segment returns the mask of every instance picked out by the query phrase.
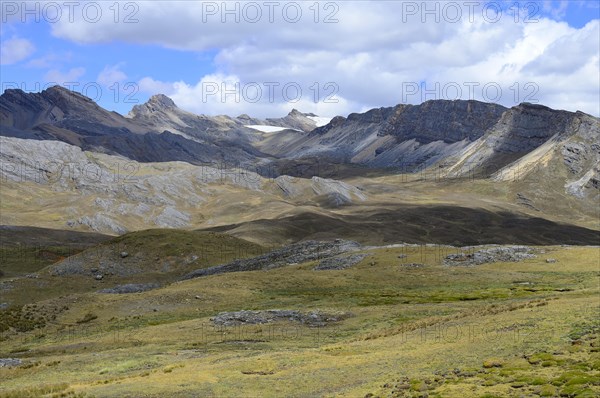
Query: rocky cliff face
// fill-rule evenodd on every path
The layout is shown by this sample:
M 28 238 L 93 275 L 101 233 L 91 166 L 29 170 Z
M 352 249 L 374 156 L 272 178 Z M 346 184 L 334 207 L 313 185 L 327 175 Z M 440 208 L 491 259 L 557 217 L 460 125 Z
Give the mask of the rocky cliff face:
M 538 149 L 549 150 L 559 150 L 570 168 L 570 173 L 577 173 L 584 169 L 579 159 L 586 154 L 595 152 L 591 146 L 599 139 L 599 119 L 580 112 L 557 111 L 544 106 L 523 103 L 505 112 L 499 121 L 484 135 L 463 152 L 458 154 L 459 160 L 449 168 L 456 170 L 459 169 L 465 172 L 469 170 L 486 169 L 487 173 L 491 174 L 514 162 Z
M 512 108 L 503 114 L 502 118 L 482 137 L 461 151 L 439 164 L 446 175 L 458 176 L 489 177 L 497 181 L 525 181 L 534 182 L 539 191 L 559 190 L 577 197 L 584 198 L 600 199 L 599 177 L 600 163 L 600 120 L 584 113 L 553 110 L 544 106 L 524 103 Z
M 453 101 L 442 100 L 438 101 L 428 101 L 420 105 L 399 105 L 393 108 L 382 127 L 378 135 L 383 136 L 390 135 L 395 137 L 398 142 L 414 139 L 423 145 L 440 140 L 446 143 L 452 143 L 464 140 L 473 141 L 482 136 L 485 131 L 495 124 L 506 109 L 500 105 L 475 101 Z
M 324 156 L 336 161 L 358 163 L 373 167 L 391 167 L 406 171 L 410 171 L 428 166 L 462 149 L 481 136 L 498 121 L 506 108 L 499 105 L 472 101 L 450 101 L 440 100 L 426 102 L 420 105 L 399 105 L 394 107 L 373 109 L 362 114 L 354 113 L 345 118 L 336 116 L 329 124 L 315 129 L 306 136 L 291 137 L 291 135 L 277 137 L 260 147 L 266 152 L 281 156 L 307 157 L 312 156 Z M 286 141 L 286 145 L 281 145 L 281 141 Z

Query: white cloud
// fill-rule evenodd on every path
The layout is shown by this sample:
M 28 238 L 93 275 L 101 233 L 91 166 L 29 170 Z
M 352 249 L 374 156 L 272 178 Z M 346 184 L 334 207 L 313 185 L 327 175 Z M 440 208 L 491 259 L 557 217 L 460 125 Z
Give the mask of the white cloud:
M 17 63 L 26 59 L 35 51 L 35 46 L 29 40 L 22 38 L 14 37 L 10 39 L 0 42 L 0 65 L 9 65 Z
M 156 94 L 161 94 L 170 95 L 175 92 L 174 83 L 167 83 L 155 80 L 150 77 L 144 77 L 138 82 L 138 86 L 141 92 L 146 93 L 151 95 Z
M 148 77 L 141 79 L 138 83 L 140 90 L 149 94 L 162 93 L 168 95 L 181 108 L 194 113 L 212 115 L 224 114 L 231 115 L 249 114 L 255 117 L 272 117 L 285 115 L 294 108 L 324 116 L 331 116 L 350 113 L 359 104 L 351 104 L 346 100 L 338 96 L 333 96 L 326 101 L 315 101 L 316 88 L 303 87 L 293 82 L 287 86 L 280 84 L 276 85 L 262 84 L 254 82 L 244 82 L 236 75 L 210 74 L 204 76 L 200 81 L 193 85 L 180 81 L 171 83 L 158 81 Z M 331 87 L 326 94 L 332 94 L 335 90 Z
M 57 69 L 52 69 L 47 72 L 44 77 L 45 81 L 49 83 L 55 83 L 59 85 L 66 85 L 70 83 L 78 82 L 80 77 L 84 75 L 86 69 L 82 67 L 75 67 L 64 73 Z
M 545 47 L 543 53 L 531 62 L 524 66 L 524 70 L 541 75 L 552 74 L 568 75 L 585 66 L 581 61 L 598 52 L 598 37 L 600 37 L 600 25 L 599 21 L 592 21 L 581 29 L 571 29 L 565 34 L 561 36 Z
M 120 64 L 110 66 L 105 66 L 103 70 L 99 74 L 97 78 L 97 82 L 103 86 L 109 87 L 116 83 L 121 83 L 127 79 L 127 75 L 120 69 Z
M 525 23 L 522 14 L 515 23 L 514 15 L 506 10 L 497 15 L 490 9 L 482 13 L 485 2 L 480 2 L 473 12 L 462 2 L 319 2 L 318 24 L 315 20 L 314 2 L 302 2 L 302 18 L 296 23 L 288 22 L 293 11 L 283 12 L 286 3 L 278 3 L 272 23 L 263 2 L 257 2 L 263 15 L 257 23 L 250 23 L 246 2 L 228 3 L 228 8 L 238 7 L 239 22 L 233 21 L 234 15 L 222 13 L 222 2 L 142 2 L 128 12 L 135 12 L 136 23 L 124 23 L 125 13 L 121 11 L 118 24 L 108 2 L 102 19 L 94 24 L 84 20 L 78 13 L 73 24 L 65 17 L 52 26 L 54 35 L 80 43 L 96 43 L 116 40 L 140 44 L 148 44 L 188 51 L 217 50 L 214 73 L 184 83 L 175 75 L 167 82 L 158 81 L 149 76 L 139 81 L 140 90 L 151 93 L 162 92 L 173 97 L 180 106 L 201 113 L 221 113 L 275 116 L 292 107 L 329 116 L 403 102 L 417 103 L 424 99 L 444 98 L 443 92 L 407 96 L 407 88 L 426 81 L 429 89 L 454 83 L 464 88 L 462 98 L 469 98 L 468 84 L 476 83 L 481 86 L 473 93 L 476 99 L 493 100 L 480 90 L 487 84 L 498 84 L 503 91 L 497 101 L 509 107 L 523 100 L 536 100 L 549 106 L 598 114 L 598 97 L 591 94 L 600 90 L 600 83 L 597 70 L 600 42 L 597 19 L 579 30 L 564 23 L 537 15 L 537 22 Z M 233 95 L 223 99 L 213 96 L 204 98 L 203 83 L 239 82 L 243 86 L 255 82 L 262 86 L 270 82 L 297 83 L 304 93 L 297 103 L 291 103 L 280 93 L 271 101 L 236 101 Z M 560 19 L 571 5 L 567 2 L 546 5 L 544 12 Z M 337 83 L 339 103 L 323 103 L 327 83 Z M 533 99 L 523 87 L 529 83 L 538 86 Z M 321 90 L 316 104 L 311 95 L 315 83 Z M 322 23 L 331 12 L 338 23 Z M 427 14 L 436 6 L 438 14 Z M 208 4 L 219 9 L 207 10 Z M 461 17 L 453 20 L 458 10 Z M 456 10 L 453 4 L 464 5 Z

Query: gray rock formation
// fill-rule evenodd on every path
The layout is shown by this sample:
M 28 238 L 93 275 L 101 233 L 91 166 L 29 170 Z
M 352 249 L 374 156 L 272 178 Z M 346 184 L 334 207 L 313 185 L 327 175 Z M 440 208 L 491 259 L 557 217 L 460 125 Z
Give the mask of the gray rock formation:
M 59 140 L 93 151 L 120 155 L 143 162 L 183 161 L 211 166 L 224 165 L 229 169 L 239 166 L 255 168 L 262 174 L 266 172 L 262 166 L 272 161 L 272 157 L 295 159 L 317 156 L 324 161 L 361 164 L 369 167 L 390 168 L 408 172 L 423 169 L 436 164 L 446 171 L 460 176 L 476 170 L 482 176 L 490 176 L 547 144 L 562 142 L 562 154 L 566 166 L 572 175 L 567 190 L 576 195 L 585 196 L 588 189 L 598 186 L 598 148 L 591 147 L 598 142 L 598 119 L 580 112 L 557 111 L 543 106 L 524 103 L 508 110 L 500 105 L 473 101 L 434 100 L 418 105 L 398 105 L 394 107 L 373 109 L 367 112 L 335 117 L 325 126 L 317 127 L 312 115 L 293 110 L 284 118 L 260 120 L 243 114 L 237 117 L 196 115 L 179 109 L 173 101 L 164 95 L 154 95 L 144 104 L 134 106 L 128 117 L 104 110 L 88 98 L 55 85 L 40 93 L 26 93 L 20 90 L 7 90 L 0 98 L 0 123 L 3 135 L 41 140 Z M 274 134 L 267 134 L 245 127 L 251 123 L 293 129 Z
M 3 367 L 13 367 L 18 366 L 22 364 L 22 360 L 17 358 L 0 358 L 0 368 Z
M 321 270 L 340 270 L 348 268 L 353 266 L 357 264 L 363 260 L 366 256 L 366 254 L 355 254 L 350 256 L 340 257 L 335 257 L 326 259 L 321 261 L 318 265 L 314 267 L 314 270 L 320 271 Z
M 337 239 L 331 242 L 307 241 L 298 243 L 281 248 L 260 256 L 247 259 L 236 260 L 230 263 L 220 265 L 194 271 L 185 276 L 183 279 L 188 279 L 229 272 L 236 272 L 260 270 L 267 270 L 282 267 L 287 265 L 304 263 L 304 262 L 333 257 L 346 252 L 358 250 L 361 246 L 356 242 Z
M 294 310 L 286 310 L 272 309 L 274 310 L 254 311 L 245 310 L 234 312 L 223 312 L 210 319 L 215 325 L 224 326 L 234 326 L 248 324 L 263 324 L 281 321 L 288 321 L 301 323 L 312 327 L 325 326 L 328 324 L 338 322 L 350 316 L 351 315 L 346 313 L 332 314 L 319 311 L 315 311 L 304 313 Z
M 279 156 L 290 156 L 298 158 L 313 156 L 325 157 L 336 161 L 362 164 L 372 167 L 394 167 L 407 172 L 428 166 L 462 149 L 481 136 L 497 122 L 506 108 L 499 105 L 473 101 L 451 101 L 439 100 L 426 102 L 420 105 L 398 105 L 394 107 L 374 109 L 362 114 L 351 114 L 347 118 L 335 117 L 329 124 L 315 129 L 306 136 L 298 135 L 294 136 L 290 133 L 279 135 L 260 147 L 263 151 Z
M 531 248 L 526 246 L 508 246 L 504 247 L 495 247 L 483 249 L 477 251 L 464 253 L 452 254 L 445 257 L 444 261 L 444 265 L 455 266 L 471 266 L 497 262 L 518 262 L 536 257 Z
M 460 159 L 458 163 L 449 167 L 451 169 L 459 169 L 463 174 L 475 170 L 483 176 L 491 175 L 539 148 L 548 151 L 557 149 L 559 143 L 564 142 L 561 150 L 564 161 L 573 173 L 579 173 L 582 169 L 581 162 L 592 149 L 581 143 L 567 141 L 576 136 L 588 142 L 597 139 L 599 135 L 599 119 L 580 112 L 570 112 L 553 110 L 545 106 L 523 103 L 505 112 L 499 121 L 482 137 L 456 156 Z M 541 148 L 545 143 L 548 148 Z
M 32 139 L 63 141 L 80 147 L 85 150 L 121 155 L 134 160 L 145 162 L 175 161 L 180 160 L 198 164 L 207 163 L 249 164 L 262 155 L 250 145 L 246 130 L 240 122 L 228 117 L 211 117 L 195 115 L 181 110 L 168 98 L 162 95 L 153 96 L 146 104 L 135 106 L 128 119 L 117 113 L 104 110 L 87 97 L 58 86 L 54 86 L 39 93 L 26 93 L 21 90 L 6 90 L 0 97 L 0 117 L 1 135 Z
M 32 184 L 42 190 L 62 194 L 66 226 L 79 229 L 83 228 L 106 233 L 121 234 L 129 230 L 133 219 L 149 227 L 180 228 L 188 227 L 192 221 L 191 214 L 217 194 L 220 189 L 228 186 L 264 193 L 267 189 L 282 197 L 307 199 L 321 195 L 336 194 L 344 204 L 364 201 L 366 196 L 361 190 L 349 184 L 334 180 L 315 177 L 311 180 L 282 176 L 272 181 L 266 180 L 256 173 L 242 169 L 227 169 L 192 165 L 182 162 L 144 164 L 113 156 L 81 151 L 79 147 L 52 140 L 41 141 L 0 136 L 0 178 L 5 186 L 22 189 Z
M 118 285 L 112 288 L 108 288 L 104 289 L 98 291 L 98 293 L 111 294 L 123 294 L 138 293 L 146 291 L 155 289 L 160 287 L 160 285 L 153 283 L 148 283 L 144 284 L 130 284 Z

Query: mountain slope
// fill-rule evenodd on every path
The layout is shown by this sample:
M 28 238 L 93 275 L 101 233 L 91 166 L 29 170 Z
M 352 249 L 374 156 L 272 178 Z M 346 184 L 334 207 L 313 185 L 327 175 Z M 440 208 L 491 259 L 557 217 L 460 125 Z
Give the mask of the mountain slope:
M 410 171 L 428 166 L 435 162 L 459 151 L 484 134 L 486 130 L 494 125 L 506 109 L 500 105 L 483 103 L 476 101 L 451 101 L 440 100 L 426 102 L 420 105 L 398 105 L 394 107 L 374 109 L 362 114 L 351 114 L 347 118 L 336 117 L 327 125 L 320 127 L 305 135 L 287 133 L 278 135 L 260 144 L 258 148 L 265 152 L 278 156 L 299 158 L 313 156 L 325 157 L 335 161 L 357 163 L 379 168 L 391 167 L 406 171 Z
M 58 86 L 54 86 L 39 93 L 26 93 L 21 90 L 6 90 L 0 97 L 0 134 L 4 136 L 42 140 L 60 140 L 89 151 L 121 155 L 133 160 L 145 162 L 184 161 L 196 164 L 250 164 L 268 157 L 252 147 L 249 143 L 263 138 L 261 132 L 245 127 L 247 120 L 221 116 L 213 117 L 193 114 L 180 109 L 165 95 L 152 96 L 147 103 L 134 106 L 128 117 L 104 110 L 87 97 Z M 287 128 L 302 128 L 309 132 L 317 124 L 305 115 L 293 110 L 286 118 L 265 120 L 252 119 L 255 124 L 275 125 Z
M 524 103 L 505 112 L 500 121 L 482 137 L 460 152 L 439 165 L 444 175 L 488 177 L 496 181 L 522 181 L 523 189 L 533 195 L 550 191 L 558 191 L 597 203 L 600 197 L 600 119 L 581 112 L 556 111 L 543 106 Z
M 275 217 L 294 208 L 297 204 L 327 202 L 333 207 L 364 201 L 368 196 L 350 184 L 323 178 L 301 179 L 280 177 L 270 180 L 246 169 L 199 166 L 183 162 L 142 163 L 115 156 L 83 151 L 79 147 L 56 141 L 29 140 L 10 137 L 0 137 L 0 177 L 2 184 L 0 191 L 0 224 L 71 228 L 121 234 L 129 230 L 157 227 L 182 228 L 252 220 L 256 218 Z

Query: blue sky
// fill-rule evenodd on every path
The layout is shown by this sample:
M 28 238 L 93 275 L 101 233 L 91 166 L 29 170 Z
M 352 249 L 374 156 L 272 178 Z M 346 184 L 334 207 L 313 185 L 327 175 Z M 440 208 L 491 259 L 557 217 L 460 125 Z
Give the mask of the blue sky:
M 28 6 L 34 13 L 23 15 L 22 2 L 2 2 L 1 89 L 20 87 L 28 91 L 37 91 L 53 81 L 65 85 L 76 81 L 75 90 L 89 95 L 105 108 L 126 114 L 135 103 L 145 102 L 151 94 L 162 92 L 170 96 L 183 108 L 197 113 L 216 114 L 252 114 L 260 117 L 281 115 L 294 108 L 330 116 L 403 102 L 418 103 L 424 99 L 453 98 L 457 86 L 463 99 L 472 94 L 474 99 L 489 100 L 511 106 L 525 99 L 568 110 L 581 110 L 598 115 L 600 82 L 598 74 L 599 42 L 598 25 L 600 10 L 596 2 L 574 1 L 505 2 L 479 3 L 471 23 L 462 1 L 456 1 L 464 13 L 458 21 L 452 20 L 455 9 L 446 2 L 438 3 L 439 22 L 419 8 L 423 2 L 320 2 L 317 16 L 312 2 L 302 3 L 303 16 L 298 22 L 274 11 L 274 21 L 268 21 L 262 1 L 257 3 L 263 18 L 257 23 L 249 23 L 242 11 L 243 3 L 230 3 L 234 13 L 228 15 L 219 9 L 221 2 L 121 2 L 118 18 L 109 8 L 113 2 L 93 3 L 102 6 L 102 18 L 92 23 L 90 15 L 83 17 L 83 2 L 76 9 L 71 23 L 67 9 L 61 10 L 60 20 L 49 22 L 56 15 L 42 3 L 31 2 Z M 505 13 L 496 18 L 482 18 L 484 8 L 491 15 L 499 4 Z M 415 81 L 430 92 L 410 94 Z M 509 10 L 515 3 L 521 7 L 518 19 Z M 134 23 L 124 24 L 125 15 L 133 12 Z M 268 97 L 269 84 L 279 84 L 273 91 L 274 98 Z M 231 93 L 206 91 L 228 87 Z M 498 86 L 503 95 L 498 98 L 492 93 Z M 475 81 L 479 86 L 468 94 L 468 88 Z M 259 100 L 255 102 L 256 86 L 261 90 Z M 528 16 L 536 23 L 524 23 Z M 327 15 L 335 22 L 325 23 Z

